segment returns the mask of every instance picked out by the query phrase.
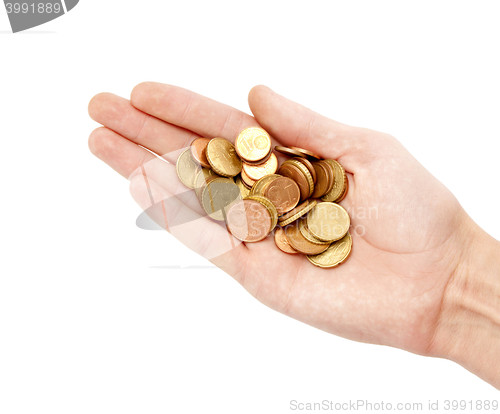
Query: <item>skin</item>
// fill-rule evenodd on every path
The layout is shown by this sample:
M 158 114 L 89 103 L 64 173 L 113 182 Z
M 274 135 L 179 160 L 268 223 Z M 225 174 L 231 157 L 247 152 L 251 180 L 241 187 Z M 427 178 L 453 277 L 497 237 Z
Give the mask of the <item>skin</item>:
M 481 230 L 469 217 L 452 194 L 435 178 L 392 136 L 372 130 L 349 126 L 329 119 L 283 97 L 264 86 L 253 87 L 249 95 L 249 104 L 253 116 L 184 89 L 170 85 L 148 82 L 134 87 L 129 100 L 107 93 L 96 95 L 89 104 L 89 115 L 103 126 L 90 134 L 89 145 L 92 152 L 131 182 L 131 194 L 144 209 L 159 205 L 155 219 L 193 250 L 206 257 L 234 278 L 257 299 L 273 309 L 333 334 L 359 341 L 393 346 L 419 354 L 453 359 L 495 386 L 500 388 L 500 376 L 491 362 L 500 356 L 500 291 L 498 278 L 500 244 Z M 143 146 L 174 164 L 180 149 L 188 146 L 197 137 L 222 137 L 234 141 L 240 131 L 248 126 L 261 126 L 269 132 L 276 144 L 304 147 L 324 157 L 338 160 L 346 169 L 350 187 L 348 195 L 341 203 L 350 213 L 352 223 L 353 251 L 347 262 L 335 269 L 322 269 L 312 266 L 303 255 L 286 255 L 275 247 L 272 237 L 258 243 L 240 243 L 229 235 L 224 228 L 204 217 L 195 196 L 179 197 L 186 190 L 178 181 L 174 166 L 159 160 Z M 217 249 L 230 242 L 233 248 Z M 175 201 L 163 203 L 167 198 Z

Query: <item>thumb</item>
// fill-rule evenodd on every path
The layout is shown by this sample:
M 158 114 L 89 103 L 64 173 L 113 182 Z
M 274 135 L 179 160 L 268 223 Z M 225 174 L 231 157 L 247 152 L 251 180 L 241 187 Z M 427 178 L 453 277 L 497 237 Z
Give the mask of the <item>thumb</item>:
M 276 93 L 266 86 L 258 85 L 251 89 L 248 100 L 251 111 L 257 120 L 270 134 L 284 145 L 294 146 L 306 148 L 323 156 L 337 159 L 363 145 L 363 140 L 366 134 L 363 129 L 349 126 L 325 117 Z

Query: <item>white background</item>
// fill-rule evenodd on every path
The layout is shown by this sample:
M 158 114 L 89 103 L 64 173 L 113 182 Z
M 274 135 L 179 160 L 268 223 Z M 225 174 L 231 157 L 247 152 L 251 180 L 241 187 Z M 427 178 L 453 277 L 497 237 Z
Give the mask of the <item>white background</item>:
M 496 1 L 312 1 L 112 1 L 84 0 L 67 15 L 25 33 L 11 34 L 6 13 L 0 8 L 1 243 L 0 276 L 0 413 L 289 413 L 290 400 L 303 401 L 365 399 L 385 402 L 499 398 L 498 391 L 452 362 L 413 355 L 400 350 L 351 342 L 319 331 L 265 308 L 229 277 L 189 251 L 164 232 L 139 230 L 134 223 L 140 211 L 128 194 L 128 183 L 89 153 L 86 138 L 96 125 L 87 117 L 87 103 L 94 93 L 107 90 L 127 97 L 134 84 L 146 80 L 178 84 L 247 111 L 247 91 L 259 82 L 334 119 L 391 133 L 454 192 L 471 216 L 494 236 L 500 238 L 499 197 L 500 27 Z M 164 266 L 203 266 L 195 269 L 169 269 Z

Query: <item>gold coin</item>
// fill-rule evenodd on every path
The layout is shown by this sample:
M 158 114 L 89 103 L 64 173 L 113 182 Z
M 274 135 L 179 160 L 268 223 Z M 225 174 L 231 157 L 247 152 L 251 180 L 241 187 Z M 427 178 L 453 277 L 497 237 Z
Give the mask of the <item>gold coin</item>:
M 332 242 L 341 239 L 348 231 L 350 224 L 350 218 L 346 210 L 341 206 L 337 204 L 329 202 L 320 202 L 310 212 L 307 217 L 307 228 L 312 235 L 318 239 Z
M 243 163 L 242 167 L 242 171 L 251 179 L 255 181 L 259 180 L 265 176 L 270 175 L 275 173 L 278 167 L 278 161 L 276 155 L 272 153 L 268 160 L 262 164 L 256 165 L 252 165 Z
M 345 171 L 341 164 L 334 160 L 325 160 L 333 167 L 335 179 L 334 180 L 334 184 L 331 190 L 321 198 L 324 201 L 328 201 L 332 202 L 340 198 L 343 194 L 346 180 L 346 176 Z
M 349 188 L 349 181 L 347 177 L 347 175 L 345 175 L 345 183 L 344 190 L 342 194 L 339 198 L 334 201 L 337 203 L 339 203 L 344 200 L 347 195 Z
M 335 267 L 345 262 L 349 256 L 352 250 L 352 237 L 348 232 L 342 239 L 335 242 L 331 244 L 329 248 L 324 252 L 317 255 L 308 255 L 307 258 L 310 262 L 316 266 L 323 268 L 330 268 Z
M 218 174 L 227 177 L 233 177 L 240 173 L 242 168 L 242 163 L 235 150 L 235 148 L 231 142 L 223 138 L 213 138 L 208 144 L 206 150 L 206 155 L 209 163 L 214 171 Z
M 220 177 L 216 177 L 206 184 L 202 191 L 201 198 L 201 203 L 205 211 L 213 219 L 219 221 L 224 221 L 227 207 L 237 200 L 241 199 L 240 191 L 237 185 L 231 179 Z
M 238 176 L 235 181 L 236 184 L 240 190 L 240 192 L 243 199 L 249 195 L 250 195 L 250 189 L 247 188 L 243 182 L 241 177 L 239 176 Z
M 304 238 L 313 243 L 318 244 L 329 244 L 332 242 L 327 241 L 323 241 L 318 239 L 313 235 L 310 233 L 307 227 L 307 223 L 306 219 L 299 219 L 298 222 L 298 227 L 300 232 Z
M 282 227 L 286 226 L 299 218 L 303 216 L 313 209 L 317 204 L 317 200 L 307 200 L 286 214 L 281 217 L 278 224 Z
M 269 231 L 271 231 L 276 227 L 278 220 L 278 213 L 275 206 L 274 205 L 270 200 L 262 196 L 256 195 L 251 195 L 245 198 L 248 200 L 253 200 L 258 202 L 265 206 L 269 213 L 271 217 L 272 222 L 271 223 L 271 227 Z
M 268 133 L 261 128 L 255 127 L 250 127 L 240 132 L 235 142 L 236 151 L 243 160 L 250 162 L 256 162 L 265 158 L 266 158 L 271 150 L 271 139 Z
M 209 182 L 211 177 L 219 177 L 213 171 L 213 170 L 205 168 L 201 168 L 197 173 L 194 180 L 194 189 L 196 194 L 199 200 L 200 199 L 201 201 L 201 190 L 202 192 L 204 186 Z
M 249 192 L 253 195 L 254 194 L 259 195 L 263 195 L 267 187 L 271 182 L 277 178 L 281 177 L 281 175 L 276 174 L 273 174 L 266 176 L 256 181 L 252 187 L 251 192 Z
M 180 181 L 187 187 L 194 190 L 194 182 L 196 175 L 200 170 L 201 167 L 192 159 L 190 147 L 188 149 L 181 153 L 177 160 L 176 165 L 176 171 Z

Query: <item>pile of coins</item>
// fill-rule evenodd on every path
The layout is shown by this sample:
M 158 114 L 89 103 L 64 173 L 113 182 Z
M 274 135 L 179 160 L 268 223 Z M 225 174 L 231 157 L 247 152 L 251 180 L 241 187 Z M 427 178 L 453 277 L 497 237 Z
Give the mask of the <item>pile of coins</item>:
M 303 253 L 311 263 L 322 268 L 333 268 L 347 260 L 352 248 L 352 239 L 349 233 L 350 217 L 346 210 L 338 204 L 348 193 L 348 181 L 344 168 L 336 160 L 324 159 L 308 150 L 295 147 L 274 146 L 275 151 L 286 158 L 281 164 L 272 148 L 272 139 L 262 128 L 252 127 L 244 130 L 237 137 L 234 144 L 223 138 L 197 138 L 178 158 L 176 168 L 179 178 L 184 185 L 194 190 L 203 208 L 211 219 L 225 222 L 228 231 L 239 240 L 246 242 L 257 242 L 265 239 L 273 231 L 276 246 L 282 251 L 289 254 Z

